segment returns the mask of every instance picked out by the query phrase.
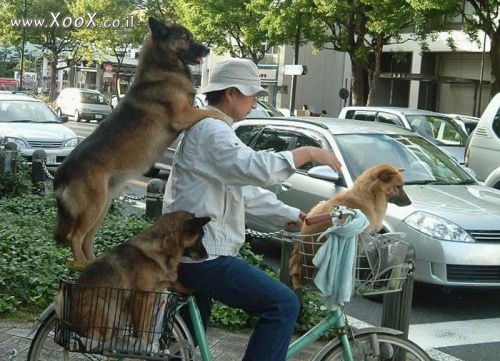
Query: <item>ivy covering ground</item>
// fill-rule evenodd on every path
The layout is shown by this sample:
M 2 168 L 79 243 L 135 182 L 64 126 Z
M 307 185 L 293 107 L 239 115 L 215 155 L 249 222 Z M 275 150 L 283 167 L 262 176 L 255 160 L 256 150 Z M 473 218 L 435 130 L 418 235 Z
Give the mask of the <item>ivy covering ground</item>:
M 25 170 L 21 169 L 16 176 L 0 177 L 0 318 L 33 318 L 44 310 L 52 301 L 58 289 L 58 281 L 61 276 L 68 276 L 65 264 L 70 252 L 68 247 L 56 247 L 52 234 L 56 213 L 56 204 L 50 186 L 45 185 L 46 190 L 40 195 L 30 195 L 31 186 Z M 130 213 L 126 203 L 115 202 L 96 237 L 95 247 L 98 254 L 138 233 L 150 225 L 152 221 L 145 218 L 142 213 Z M 210 325 L 231 330 L 241 330 L 252 326 L 256 320 L 242 311 L 216 303 Z M 313 295 L 305 295 L 303 299 L 302 315 L 297 325 L 297 331 L 306 331 L 326 313 Z M 277 279 L 278 275 L 264 263 L 261 256 L 253 254 L 247 242 L 241 250 L 241 256 L 251 263 L 265 270 Z

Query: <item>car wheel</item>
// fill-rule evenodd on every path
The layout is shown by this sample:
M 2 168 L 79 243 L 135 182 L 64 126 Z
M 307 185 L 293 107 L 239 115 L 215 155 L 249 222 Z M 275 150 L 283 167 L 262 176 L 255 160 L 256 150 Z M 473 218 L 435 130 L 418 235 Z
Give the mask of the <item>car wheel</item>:
M 150 177 L 153 178 L 158 176 L 160 171 L 160 170 L 154 167 L 154 165 L 145 172 L 142 174 L 146 177 Z
M 80 122 L 81 120 L 81 119 L 80 115 L 78 111 L 75 111 L 74 117 L 74 121 L 76 122 Z

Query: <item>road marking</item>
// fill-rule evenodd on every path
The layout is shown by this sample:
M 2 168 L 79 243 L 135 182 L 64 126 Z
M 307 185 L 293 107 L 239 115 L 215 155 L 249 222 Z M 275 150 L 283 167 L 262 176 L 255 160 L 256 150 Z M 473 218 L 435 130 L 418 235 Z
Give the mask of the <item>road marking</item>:
M 426 351 L 433 360 L 438 361 L 462 361 L 460 359 L 440 351 L 435 348 L 451 346 L 459 346 L 467 344 L 473 344 L 491 342 L 500 342 L 500 335 L 497 330 L 500 328 L 500 318 L 494 318 L 494 319 L 447 322 L 431 324 L 416 324 L 410 325 L 409 332 L 409 339 L 414 342 Z M 349 325 L 359 329 L 360 328 L 374 327 L 375 326 L 347 315 Z M 459 333 L 463 336 L 457 337 L 452 336 Z M 488 334 L 488 338 L 483 336 Z
M 491 318 L 489 319 L 482 319 L 462 321 L 454 321 L 438 323 L 416 324 L 410 326 L 409 338 L 424 348 L 437 348 L 475 344 L 500 342 L 500 318 Z

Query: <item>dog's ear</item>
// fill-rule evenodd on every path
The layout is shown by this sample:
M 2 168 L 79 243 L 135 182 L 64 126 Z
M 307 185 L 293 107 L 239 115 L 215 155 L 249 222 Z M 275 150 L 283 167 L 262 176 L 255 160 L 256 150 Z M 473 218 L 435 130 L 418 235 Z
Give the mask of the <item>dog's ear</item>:
M 152 17 L 149 17 L 148 21 L 149 27 L 154 38 L 158 38 L 165 35 L 167 32 L 167 27 L 163 21 L 160 21 Z
M 208 223 L 211 219 L 210 217 L 196 217 L 187 221 L 187 225 L 188 229 L 195 229 L 203 227 L 204 225 Z
M 378 174 L 377 178 L 381 180 L 382 182 L 387 183 L 391 181 L 393 177 L 399 173 L 399 171 L 388 168 L 384 168 L 386 169 L 382 169 Z

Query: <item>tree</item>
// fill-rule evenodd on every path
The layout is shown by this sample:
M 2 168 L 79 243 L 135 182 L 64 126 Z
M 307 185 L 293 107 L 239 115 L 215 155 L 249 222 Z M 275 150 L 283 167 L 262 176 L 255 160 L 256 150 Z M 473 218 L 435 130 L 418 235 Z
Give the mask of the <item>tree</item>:
M 464 21 L 464 25 L 463 30 L 469 37 L 471 41 L 476 42 L 480 45 L 479 31 L 483 32 L 489 37 L 491 46 L 489 55 L 491 63 L 491 76 L 490 99 L 500 91 L 500 24 L 498 20 L 500 8 L 500 0 L 465 0 L 465 2 L 461 0 L 409 0 L 409 3 L 417 10 L 426 9 L 435 9 L 443 11 L 450 16 L 461 15 Z M 450 45 L 453 46 L 453 39 L 450 39 Z
M 67 26 L 62 21 L 66 18 L 70 19 L 71 15 L 65 2 L 58 0 L 32 0 L 26 1 L 26 10 L 22 1 L 16 0 L 4 0 L 0 14 L 0 40 L 5 43 L 19 47 L 23 40 L 23 26 L 22 19 L 30 19 L 37 18 L 40 22 L 25 23 L 24 29 L 25 35 L 25 42 L 29 42 L 33 44 L 39 45 L 49 58 L 51 78 L 49 100 L 54 100 L 56 96 L 56 78 L 58 70 L 71 66 L 77 63 L 81 58 L 80 52 L 82 48 L 82 41 L 75 36 L 75 29 L 71 26 Z M 67 65 L 58 66 L 63 59 Z M 16 26 L 15 21 L 20 21 Z
M 89 17 L 92 17 L 93 22 L 92 26 L 78 28 L 77 33 L 78 37 L 88 44 L 92 44 L 92 52 L 87 54 L 90 60 L 96 60 L 100 62 L 109 54 L 116 57 L 118 65 L 115 69 L 115 88 L 119 89 L 119 74 L 125 58 L 125 54 L 131 50 L 139 47 L 148 31 L 145 16 L 140 10 L 137 1 L 133 0 L 118 0 L 112 1 L 90 0 L 76 0 L 67 6 L 75 18 L 84 14 Z M 116 21 L 117 26 L 104 28 L 111 20 Z M 120 17 L 116 16 L 120 13 Z M 117 21 L 120 21 L 119 26 Z
M 229 52 L 232 57 L 248 58 L 257 64 L 262 60 L 269 49 L 278 44 L 276 40 L 268 35 L 267 29 L 260 25 L 273 2 L 269 0 L 265 1 L 269 6 L 263 9 L 261 0 L 183 0 L 176 3 L 179 21 L 193 32 L 195 37 L 208 43 L 216 53 Z
M 316 49 L 322 49 L 346 52 L 350 56 L 353 81 L 352 86 L 352 102 L 356 105 L 365 105 L 368 92 L 368 104 L 370 104 L 377 85 L 381 69 L 381 56 L 384 45 L 401 42 L 400 34 L 402 30 L 411 26 L 416 29 L 414 39 L 418 39 L 428 32 L 427 27 L 420 26 L 427 15 L 431 15 L 430 11 L 416 11 L 404 0 L 354 0 L 350 1 L 332 0 L 292 0 L 278 3 L 283 13 L 292 16 L 281 16 L 269 21 L 275 23 L 269 28 L 275 31 L 287 28 L 293 19 L 300 22 L 301 37 L 299 42 L 311 41 Z M 364 88 L 368 77 L 369 92 Z

